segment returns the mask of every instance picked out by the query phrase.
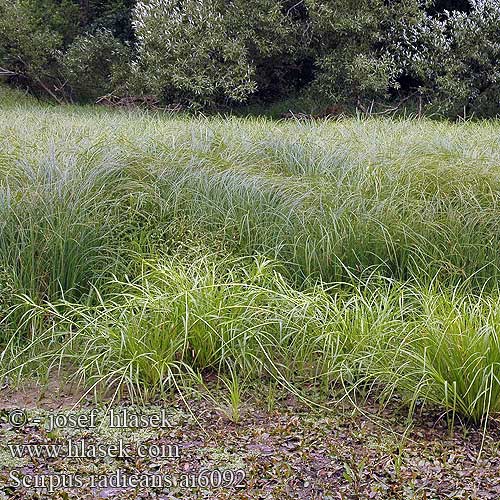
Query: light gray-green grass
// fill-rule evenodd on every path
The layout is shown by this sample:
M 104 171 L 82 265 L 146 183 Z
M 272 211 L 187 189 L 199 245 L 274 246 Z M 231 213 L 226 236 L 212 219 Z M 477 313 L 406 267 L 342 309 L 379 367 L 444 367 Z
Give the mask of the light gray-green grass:
M 232 383 L 272 378 L 289 390 L 303 392 L 316 383 L 328 394 L 377 394 L 388 399 L 397 394 L 413 407 L 423 400 L 476 420 L 499 411 L 498 268 L 500 261 L 500 125 L 495 122 L 449 124 L 422 120 L 355 120 L 277 123 L 262 119 L 199 118 L 73 107 L 48 107 L 4 91 L 0 96 L 0 331 L 2 372 L 32 374 L 63 366 L 85 386 L 98 390 L 105 386 L 143 398 L 200 382 L 206 372 L 217 372 Z

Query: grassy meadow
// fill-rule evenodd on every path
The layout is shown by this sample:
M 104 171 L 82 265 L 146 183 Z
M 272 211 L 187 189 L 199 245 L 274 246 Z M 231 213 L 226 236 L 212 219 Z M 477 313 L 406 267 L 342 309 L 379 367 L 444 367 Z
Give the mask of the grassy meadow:
M 260 118 L 168 116 L 91 107 L 49 107 L 0 90 L 0 375 L 11 379 L 66 377 L 95 395 L 125 396 L 142 401 L 198 388 L 215 376 L 227 393 L 235 420 L 245 387 L 276 386 L 308 402 L 314 394 L 314 405 L 373 397 L 383 402 L 402 401 L 410 414 L 425 405 L 449 416 L 481 423 L 500 412 L 500 126 L 494 121 L 451 123 L 412 119 L 352 119 L 275 122 Z

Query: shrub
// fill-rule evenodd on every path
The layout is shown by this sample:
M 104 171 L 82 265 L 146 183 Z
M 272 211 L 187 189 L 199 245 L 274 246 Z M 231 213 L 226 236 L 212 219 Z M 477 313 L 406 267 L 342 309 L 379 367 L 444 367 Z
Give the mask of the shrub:
M 406 27 L 403 39 L 393 49 L 402 70 L 417 81 L 421 93 L 427 97 L 440 112 L 450 115 L 478 113 L 482 116 L 492 116 L 497 114 L 500 106 L 500 91 L 498 85 L 500 78 L 498 63 L 500 56 L 500 5 L 494 0 L 471 0 L 471 12 L 445 11 L 442 18 L 433 17 L 426 15 L 422 22 Z
M 88 30 L 93 30 L 103 28 L 112 31 L 113 35 L 123 42 L 131 42 L 133 39 L 133 31 L 131 23 L 131 19 L 132 9 L 135 4 L 135 0 L 87 0 L 84 2 L 79 1 L 80 13 L 79 15 L 81 28 Z
M 50 96 L 56 100 L 65 100 L 67 87 L 63 80 L 68 79 L 77 95 L 81 94 L 86 100 L 102 93 L 110 87 L 109 81 L 115 81 L 118 67 L 127 54 L 127 49 L 112 36 L 111 28 L 121 39 L 126 40 L 132 37 L 129 16 L 131 9 L 130 0 L 98 2 L 78 2 L 71 0 L 0 0 L 0 65 L 14 73 L 11 82 L 27 87 L 33 92 Z
M 336 1 L 326 2 L 319 0 L 307 0 L 306 4 L 312 28 L 317 74 L 313 87 L 314 92 L 322 94 L 334 102 L 348 99 L 373 98 L 383 98 L 392 89 L 397 88 L 398 67 L 391 52 L 384 49 L 388 44 L 387 33 L 391 31 L 391 37 L 397 39 L 400 35 L 398 28 L 401 19 L 409 19 L 408 23 L 412 23 L 419 19 L 422 13 L 420 1 L 416 0 L 402 0 L 395 2 L 373 1 Z
M 242 102 L 257 90 L 257 70 L 258 64 L 285 51 L 285 45 L 280 43 L 290 32 L 277 0 L 259 0 L 250 4 L 239 1 L 225 3 L 219 0 L 191 0 L 181 3 L 170 0 L 148 0 L 138 3 L 134 11 L 133 23 L 136 33 L 139 56 L 136 67 L 136 78 L 142 88 L 157 94 L 167 101 L 186 101 L 203 105 Z
M 127 75 L 126 67 L 130 57 L 130 49 L 113 36 L 112 32 L 106 29 L 99 29 L 94 32 L 77 37 L 71 45 L 66 53 L 61 56 L 62 72 L 78 99 L 85 101 L 92 101 L 98 97 L 108 93 L 116 87 L 123 86 Z
M 242 100 L 256 89 L 252 79 L 252 68 L 248 62 L 245 47 L 236 37 L 226 38 L 224 20 L 219 3 L 215 0 L 206 1 L 190 0 L 181 5 L 176 2 L 168 0 L 151 0 L 144 2 L 139 2 L 135 9 L 133 22 L 138 42 L 139 57 L 138 75 L 144 87 L 162 96 L 167 100 L 193 100 L 203 103 L 212 102 L 224 97 L 236 100 Z
M 254 68 L 253 77 L 256 88 L 253 99 L 266 101 L 279 99 L 302 87 L 311 77 L 309 69 L 312 63 L 307 32 L 305 28 L 303 12 L 300 8 L 300 2 L 285 2 L 277 0 L 255 0 L 251 2 L 243 0 L 233 0 L 228 4 L 226 13 L 227 27 L 231 34 L 242 40 L 247 50 L 249 60 Z
M 33 3 L 29 0 L 16 0 L 12 1 L 0 0 L 0 65 L 15 73 L 18 79 L 32 87 L 42 88 L 45 92 L 52 93 L 51 84 L 47 81 L 53 72 L 56 49 L 62 45 L 62 36 L 41 18 L 36 16 L 33 12 Z

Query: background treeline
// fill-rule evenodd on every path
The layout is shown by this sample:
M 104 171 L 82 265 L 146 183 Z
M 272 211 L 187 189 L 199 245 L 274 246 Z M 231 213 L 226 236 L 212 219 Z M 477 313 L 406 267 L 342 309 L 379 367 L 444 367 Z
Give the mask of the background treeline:
M 176 103 L 195 108 L 225 109 L 251 105 L 267 106 L 278 103 L 282 108 L 313 112 L 335 105 L 390 111 L 398 106 L 448 116 L 496 116 L 500 107 L 500 2 L 495 0 L 146 0 L 0 0 L 0 71 L 10 83 L 59 101 L 92 102 L 109 92 L 119 96 L 153 95 L 163 104 Z

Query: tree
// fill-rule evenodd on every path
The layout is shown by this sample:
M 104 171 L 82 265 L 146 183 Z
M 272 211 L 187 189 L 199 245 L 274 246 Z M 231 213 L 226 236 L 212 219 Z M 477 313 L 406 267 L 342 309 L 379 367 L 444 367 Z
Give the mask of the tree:
M 125 81 L 127 77 L 127 65 L 130 59 L 130 50 L 107 29 L 100 28 L 92 32 L 77 37 L 65 53 L 60 56 L 61 72 L 66 79 L 75 96 L 82 101 L 94 101 L 99 97 L 125 85 Z
M 29 0 L 0 0 L 0 65 L 15 73 L 16 81 L 45 92 L 57 99 L 54 78 L 57 50 L 63 45 L 64 35 L 54 29 L 59 17 L 59 10 L 55 10 L 45 19 L 37 15 L 36 3 Z
M 285 54 L 288 50 L 284 40 L 293 30 L 281 8 L 281 3 L 276 0 L 227 1 L 217 0 L 145 0 L 138 3 L 134 11 L 133 23 L 137 39 L 138 59 L 135 69 L 136 79 L 145 90 L 155 93 L 167 101 L 178 101 L 206 105 L 243 102 L 252 94 L 256 92 L 260 83 L 259 72 L 280 54 Z
M 358 100 L 362 98 L 375 99 L 385 98 L 390 90 L 398 88 L 399 69 L 390 51 L 386 50 L 389 42 L 401 36 L 401 22 L 404 18 L 408 24 L 418 23 L 423 14 L 421 2 L 413 0 L 398 0 L 390 2 L 382 0 L 305 0 L 313 34 L 312 44 L 315 50 L 317 76 L 313 86 L 313 92 L 321 94 L 333 101 Z
M 405 73 L 412 76 L 422 94 L 432 102 L 434 109 L 451 116 L 476 113 L 482 116 L 496 116 L 500 111 L 500 69 L 498 65 L 500 58 L 500 4 L 495 0 L 471 0 L 470 12 L 456 11 L 445 12 L 441 17 L 426 15 L 421 23 L 407 26 L 402 42 L 391 49 L 397 56 L 399 64 Z

